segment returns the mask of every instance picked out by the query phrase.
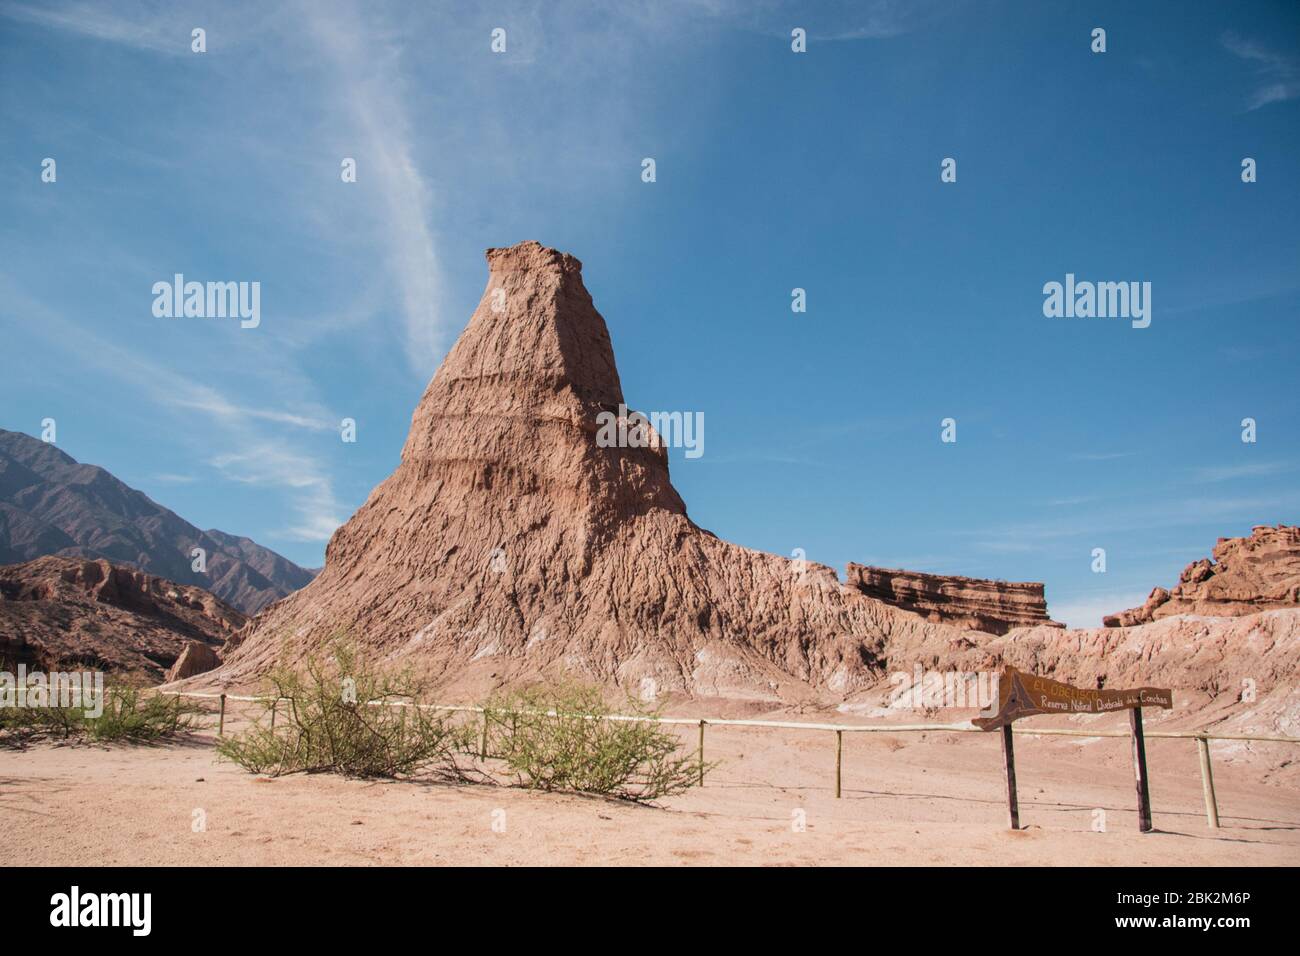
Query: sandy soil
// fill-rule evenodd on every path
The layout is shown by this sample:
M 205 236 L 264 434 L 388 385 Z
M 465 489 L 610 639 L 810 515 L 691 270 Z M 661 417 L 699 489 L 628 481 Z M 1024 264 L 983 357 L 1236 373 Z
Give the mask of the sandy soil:
M 1300 794 L 1275 782 L 1270 769 L 1294 757 L 1279 745 L 1213 745 L 1222 829 L 1207 829 L 1195 745 L 1189 740 L 1148 740 L 1156 834 L 1137 833 L 1128 741 L 1119 739 L 1018 738 L 1017 751 L 1023 831 L 1007 830 L 997 734 L 845 734 L 843 799 L 834 799 L 834 734 L 714 727 L 707 732 L 707 757 L 722 761 L 705 785 L 656 808 L 493 785 L 449 785 L 431 781 L 365 782 L 320 775 L 265 779 L 215 759 L 210 731 L 161 747 L 39 745 L 25 752 L 0 752 L 0 819 L 9 860 L 34 864 L 259 865 L 298 864 L 835 864 L 1300 865 Z M 206 818 L 206 830 L 195 831 L 196 810 Z M 1103 810 L 1106 831 L 1093 830 Z

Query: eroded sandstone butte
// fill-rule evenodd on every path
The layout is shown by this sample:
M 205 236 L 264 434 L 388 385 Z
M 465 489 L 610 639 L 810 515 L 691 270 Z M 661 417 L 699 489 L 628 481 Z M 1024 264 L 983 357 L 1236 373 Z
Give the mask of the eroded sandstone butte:
M 873 567 L 850 563 L 846 570 L 847 582 L 868 596 L 920 615 L 927 620 L 1000 635 L 1015 628 L 1042 625 L 1063 627 L 1049 618 L 1042 583 L 1012 582 Z
M 11 667 L 19 663 L 46 670 L 95 668 L 159 679 L 190 641 L 216 648 L 246 623 L 246 617 L 203 589 L 180 584 L 128 567 L 116 566 L 107 561 L 49 556 L 25 563 L 0 567 L 0 663 Z
M 1240 616 L 1273 609 L 1300 608 L 1300 527 L 1280 525 L 1256 526 L 1249 537 L 1220 538 L 1212 551 L 1212 558 L 1196 561 L 1184 568 L 1178 584 L 1170 591 L 1156 586 L 1142 606 L 1104 617 L 1103 624 L 1108 627 L 1131 626 L 1181 614 L 1209 616 Z
M 1226 624 L 1167 621 L 1124 629 L 1065 630 L 1040 622 L 999 635 L 931 621 L 840 583 L 831 568 L 750 550 L 721 540 L 694 523 L 670 481 L 665 449 L 599 447 L 597 416 L 625 403 L 608 332 L 583 283 L 578 260 L 531 242 L 487 252 L 490 275 L 479 306 L 418 403 L 398 467 L 330 541 L 324 569 L 309 586 L 264 610 L 225 646 L 223 666 L 192 681 L 254 685 L 275 661 L 293 662 L 346 634 L 383 663 L 407 665 L 433 679 L 430 693 L 443 701 L 474 700 L 493 687 L 563 673 L 639 694 L 683 694 L 756 702 L 835 702 L 872 707 L 884 680 L 917 667 L 996 670 L 1003 662 L 1082 686 L 1164 684 L 1226 702 L 1247 676 L 1260 688 L 1255 712 L 1276 728 L 1293 726 L 1300 709 L 1294 674 L 1300 663 L 1300 611 L 1270 612 Z M 1035 617 L 1040 606 L 1030 599 L 1015 613 Z M 997 627 L 1012 624 L 1002 595 Z
M 325 569 L 309 586 L 258 615 L 219 673 L 234 682 L 257 676 L 279 656 L 295 657 L 341 633 L 428 672 L 451 694 L 560 669 L 627 688 L 721 696 L 778 698 L 820 687 L 846 692 L 880 679 L 882 644 L 891 633 L 936 627 L 841 586 L 831 568 L 744 549 L 697 527 L 670 481 L 666 448 L 598 447 L 596 417 L 625 403 L 608 331 L 584 284 L 578 259 L 528 241 L 486 253 L 490 272 L 483 298 L 416 408 L 399 466 L 328 543 Z

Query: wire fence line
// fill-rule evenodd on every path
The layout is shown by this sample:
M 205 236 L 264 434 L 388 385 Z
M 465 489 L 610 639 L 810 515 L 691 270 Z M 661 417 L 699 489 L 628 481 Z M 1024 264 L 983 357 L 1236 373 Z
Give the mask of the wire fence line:
M 885 724 L 863 725 L 705 717 L 665 717 L 650 715 L 598 715 L 596 719 L 696 726 L 702 722 L 706 725 L 760 727 L 779 729 L 845 732 L 932 732 L 987 733 L 965 722 L 942 724 Z M 1300 743 L 1300 737 L 1276 735 L 1225 734 L 1208 730 L 1186 731 L 1160 731 L 1148 730 L 1145 737 Z M 1060 736 L 1128 738 L 1131 732 L 1115 730 L 1080 730 L 1065 728 L 1027 728 L 1017 725 L 1015 734 L 1027 736 Z M 372 706 L 400 706 L 451 712 L 485 713 L 486 707 L 472 705 L 423 704 L 414 702 L 373 700 L 366 703 Z M 245 702 L 269 702 L 291 699 L 286 697 L 258 696 L 197 692 L 159 691 L 172 696 Z M 556 716 L 556 711 L 548 711 L 543 715 Z
M 764 728 L 778 730 L 832 732 L 836 733 L 835 798 L 842 797 L 843 733 L 987 733 L 967 722 L 940 724 L 873 724 L 863 725 L 702 717 L 665 717 L 654 715 L 582 715 L 590 719 L 613 721 L 648 722 L 669 725 L 698 727 L 699 755 L 701 764 L 699 785 L 704 786 L 704 762 L 705 730 L 706 726 Z M 1300 737 L 1280 735 L 1218 733 L 1203 729 L 1194 731 L 1147 731 L 1145 737 L 1193 740 L 1197 742 L 1207 822 L 1210 828 L 1219 829 L 1219 816 L 1208 744 L 1213 740 L 1300 744 Z M 481 714 L 483 721 L 479 757 L 488 757 L 488 709 L 481 706 L 436 704 L 405 701 L 371 700 L 366 705 L 409 707 L 436 711 Z M 217 700 L 220 708 L 218 735 L 224 734 L 226 701 L 272 703 L 272 728 L 278 703 L 293 698 L 219 693 L 159 691 L 164 694 L 180 697 Z M 1022 728 L 1013 730 L 1017 736 L 1064 736 L 1086 738 L 1131 738 L 1133 733 L 1116 730 L 1080 730 L 1065 728 Z M 537 713 L 542 716 L 558 716 L 554 710 Z

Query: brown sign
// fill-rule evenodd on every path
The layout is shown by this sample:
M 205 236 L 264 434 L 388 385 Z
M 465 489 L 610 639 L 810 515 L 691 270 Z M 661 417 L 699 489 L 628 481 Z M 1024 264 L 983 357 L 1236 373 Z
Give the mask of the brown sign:
M 995 730 L 1019 718 L 1040 714 L 1097 714 L 1146 707 L 1172 708 L 1172 690 L 1149 687 L 1126 690 L 1091 690 L 1076 688 L 1058 681 L 1021 672 L 1008 665 L 1000 676 L 997 702 L 972 721 L 975 726 L 986 731 Z

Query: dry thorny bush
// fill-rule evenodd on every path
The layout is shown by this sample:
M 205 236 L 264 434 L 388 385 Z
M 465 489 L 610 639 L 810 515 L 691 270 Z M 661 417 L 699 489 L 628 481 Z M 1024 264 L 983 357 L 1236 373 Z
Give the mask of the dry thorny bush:
M 680 740 L 652 721 L 656 714 L 629 700 L 632 720 L 612 720 L 599 689 L 570 683 L 498 694 L 484 706 L 481 743 L 478 729 L 418 705 L 425 687 L 406 671 L 388 675 L 362 659 L 351 644 L 339 639 L 329 657 L 311 656 L 298 668 L 282 666 L 272 671 L 263 713 L 251 729 L 218 742 L 218 753 L 252 772 L 275 775 L 298 772 L 330 772 L 363 777 L 396 777 L 429 771 L 451 779 L 467 779 L 468 771 L 458 763 L 458 755 L 484 748 L 491 728 L 491 756 L 502 760 L 519 783 L 536 789 L 577 791 L 645 802 L 678 793 L 697 783 L 706 769 L 698 753 L 679 757 Z M 278 721 L 269 720 L 273 707 Z
M 331 772 L 360 777 L 393 777 L 428 771 L 455 777 L 463 776 L 455 755 L 466 748 L 473 732 L 432 711 L 415 705 L 424 687 L 406 671 L 386 674 L 362 658 L 350 643 L 336 640 L 331 655 L 310 655 L 299 668 L 279 666 L 268 675 L 271 699 L 263 700 L 264 715 L 245 733 L 223 738 L 217 745 L 218 754 L 253 772 L 272 775 L 300 772 Z M 270 720 L 273 709 L 278 721 Z
M 202 710 L 196 705 L 174 696 L 147 693 L 139 687 L 123 685 L 106 689 L 102 701 L 102 713 L 95 716 L 88 713 L 94 700 L 79 701 L 70 707 L 54 704 L 42 706 L 0 707 L 0 746 L 19 747 L 43 739 L 83 741 L 147 743 L 171 738 L 194 729 Z
M 698 782 L 708 768 L 698 752 L 679 757 L 680 740 L 652 719 L 659 715 L 630 699 L 623 705 L 629 720 L 613 720 L 599 688 L 570 683 L 505 692 L 491 699 L 485 707 L 485 722 L 496 730 L 494 755 L 502 759 L 521 784 L 537 789 L 578 791 L 637 801 L 650 801 L 682 792 Z

